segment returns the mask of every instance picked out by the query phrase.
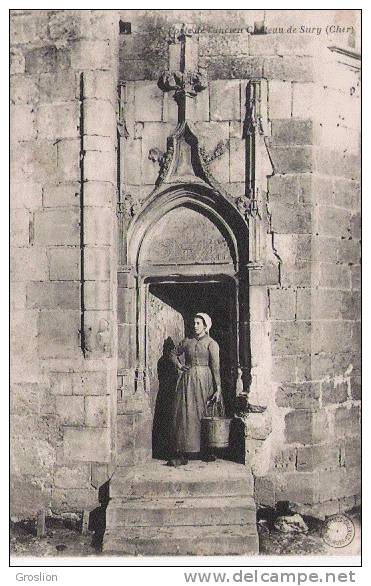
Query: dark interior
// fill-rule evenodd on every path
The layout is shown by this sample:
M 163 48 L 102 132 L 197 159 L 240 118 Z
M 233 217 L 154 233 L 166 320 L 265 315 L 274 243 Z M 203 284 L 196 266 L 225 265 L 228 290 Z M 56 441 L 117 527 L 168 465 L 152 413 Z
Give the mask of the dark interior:
M 187 282 L 165 283 L 151 283 L 149 287 L 151 293 L 180 313 L 184 319 L 185 331 L 185 336 L 191 336 L 193 332 L 192 328 L 194 315 L 199 312 L 204 312 L 210 315 L 213 323 L 210 334 L 218 343 L 220 348 L 220 365 L 223 396 L 227 414 L 231 414 L 233 401 L 232 393 L 233 389 L 231 366 L 236 363 L 236 299 L 234 283 L 230 280 L 215 282 Z M 157 369 L 159 385 L 155 405 L 153 424 L 153 457 L 164 458 L 168 456 L 167 449 L 169 444 L 168 431 L 168 423 L 171 416 L 171 406 L 177 378 L 177 374 L 174 367 L 169 358 L 169 354 L 174 346 L 172 338 L 164 339 L 162 356 L 158 357 Z

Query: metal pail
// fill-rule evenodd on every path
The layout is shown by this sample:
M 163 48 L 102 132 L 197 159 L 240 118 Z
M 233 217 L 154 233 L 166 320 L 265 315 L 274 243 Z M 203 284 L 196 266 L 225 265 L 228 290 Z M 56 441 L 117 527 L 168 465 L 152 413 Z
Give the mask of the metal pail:
M 211 416 L 202 418 L 202 427 L 203 437 L 206 447 L 213 448 L 224 448 L 229 446 L 229 442 L 230 426 L 232 419 L 224 417 Z

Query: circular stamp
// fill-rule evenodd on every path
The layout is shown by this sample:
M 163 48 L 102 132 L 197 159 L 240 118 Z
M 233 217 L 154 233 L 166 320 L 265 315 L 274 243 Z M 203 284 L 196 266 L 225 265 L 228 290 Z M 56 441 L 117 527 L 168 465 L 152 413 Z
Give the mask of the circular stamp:
M 322 537 L 325 543 L 330 546 L 336 548 L 340 548 L 345 547 L 353 541 L 355 534 L 355 529 L 352 519 L 343 514 L 335 514 L 325 520 L 322 532 Z

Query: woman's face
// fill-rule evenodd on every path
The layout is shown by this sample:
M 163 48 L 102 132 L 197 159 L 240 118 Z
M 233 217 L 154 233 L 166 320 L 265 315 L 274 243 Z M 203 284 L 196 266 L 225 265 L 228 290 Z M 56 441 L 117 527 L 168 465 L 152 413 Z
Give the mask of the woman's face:
M 194 331 L 196 335 L 199 335 L 205 332 L 206 331 L 206 327 L 202 319 L 198 317 L 195 317 L 194 320 Z

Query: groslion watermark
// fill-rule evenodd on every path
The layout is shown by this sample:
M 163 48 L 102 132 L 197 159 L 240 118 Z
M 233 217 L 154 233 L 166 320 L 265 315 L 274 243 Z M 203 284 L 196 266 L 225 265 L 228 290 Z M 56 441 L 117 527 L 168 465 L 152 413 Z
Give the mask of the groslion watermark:
M 45 573 L 41 572 L 33 574 L 28 574 L 21 572 L 17 572 L 15 577 L 16 581 L 23 582 L 58 582 L 58 575 L 54 574 Z

